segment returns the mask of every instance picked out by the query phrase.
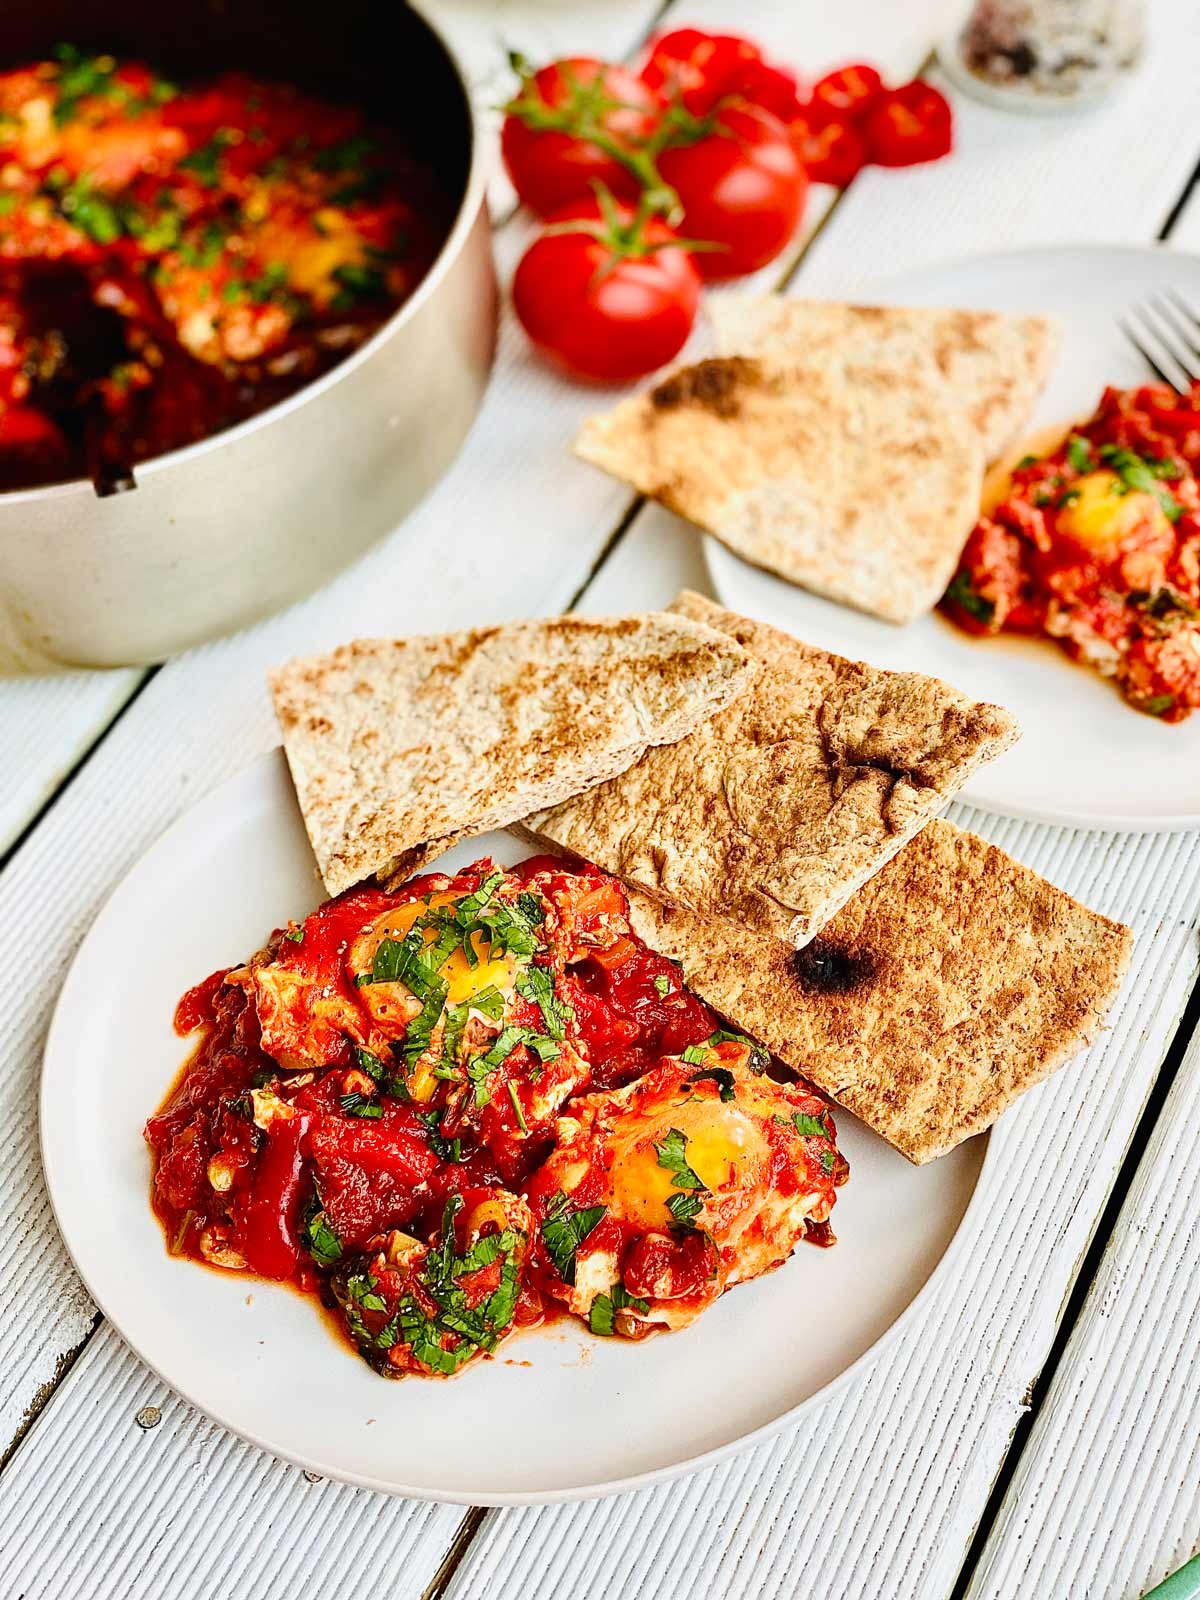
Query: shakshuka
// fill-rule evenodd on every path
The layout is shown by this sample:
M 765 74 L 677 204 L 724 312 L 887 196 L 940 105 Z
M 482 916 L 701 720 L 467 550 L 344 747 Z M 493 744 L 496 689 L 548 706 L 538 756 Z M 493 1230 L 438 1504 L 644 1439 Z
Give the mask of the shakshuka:
M 0 490 L 107 472 L 204 438 L 278 401 L 355 350 L 417 286 L 431 264 L 447 228 L 446 205 L 430 174 L 388 130 L 368 125 L 361 111 L 316 100 L 291 87 L 230 72 L 211 80 L 177 84 L 143 63 L 62 47 L 54 58 L 0 73 Z
M 245 965 L 215 973 L 180 1000 L 176 1029 L 199 1036 L 192 1058 L 145 1134 L 154 1156 L 153 1201 L 171 1251 L 223 1269 L 291 1283 L 323 1300 L 356 1350 L 382 1375 L 451 1375 L 557 1310 L 583 1318 L 596 1334 L 635 1338 L 688 1324 L 726 1289 L 782 1263 L 800 1240 L 832 1244 L 828 1220 L 846 1170 L 828 1103 L 803 1080 L 781 1081 L 766 1051 L 734 1032 L 681 984 L 678 969 L 631 933 L 622 885 L 587 864 L 540 856 L 508 870 L 483 859 L 457 875 L 423 874 L 393 893 L 374 887 L 351 890 L 275 934 Z
M 1001 494 L 973 530 L 942 604 L 949 617 L 971 633 L 1047 634 L 1072 656 L 1114 681 L 1132 707 L 1170 723 L 1185 720 L 1200 703 L 1200 385 L 1183 396 L 1161 385 L 1106 392 L 1095 415 L 1048 453 L 1026 455 L 1011 472 Z

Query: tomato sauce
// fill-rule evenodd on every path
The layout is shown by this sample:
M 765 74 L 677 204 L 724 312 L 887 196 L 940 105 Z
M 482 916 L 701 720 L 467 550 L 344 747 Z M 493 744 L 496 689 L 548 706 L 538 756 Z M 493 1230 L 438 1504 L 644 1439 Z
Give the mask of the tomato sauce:
M 1200 703 L 1200 382 L 1184 397 L 1162 386 L 1106 390 L 1096 414 L 1046 453 L 1027 456 L 1012 471 L 1008 485 L 972 532 L 941 607 L 953 622 L 972 634 L 1019 633 L 1052 637 L 1068 654 L 1112 679 L 1132 707 L 1169 723 L 1185 720 Z
M 391 132 L 368 125 L 360 112 L 232 71 L 210 81 L 178 84 L 142 63 L 63 47 L 54 58 L 0 74 L 0 490 L 91 475 L 101 488 L 121 487 L 131 464 L 199 440 L 273 404 L 338 362 L 370 336 L 421 281 L 449 226 L 448 208 L 429 171 L 411 158 Z

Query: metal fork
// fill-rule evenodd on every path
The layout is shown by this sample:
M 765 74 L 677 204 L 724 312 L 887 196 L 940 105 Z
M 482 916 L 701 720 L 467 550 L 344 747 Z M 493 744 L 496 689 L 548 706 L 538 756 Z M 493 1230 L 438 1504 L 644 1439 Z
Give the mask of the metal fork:
M 1175 290 L 1169 290 L 1150 298 L 1139 306 L 1135 305 L 1125 318 L 1117 318 L 1120 330 L 1158 378 L 1177 393 L 1186 394 L 1192 382 L 1200 379 L 1200 316 Z

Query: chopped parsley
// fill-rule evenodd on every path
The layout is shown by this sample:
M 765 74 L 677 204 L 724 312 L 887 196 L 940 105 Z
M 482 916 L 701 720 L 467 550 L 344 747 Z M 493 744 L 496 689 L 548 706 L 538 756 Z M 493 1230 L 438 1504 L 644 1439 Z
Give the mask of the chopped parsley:
M 695 1218 L 703 1208 L 703 1202 L 697 1195 L 683 1192 L 670 1196 L 667 1202 L 667 1208 L 676 1227 L 687 1230 L 693 1227 Z
M 341 1241 L 330 1225 L 324 1210 L 319 1192 L 315 1187 L 304 1215 L 301 1231 L 301 1240 L 318 1266 L 328 1267 L 336 1263 L 342 1256 Z
M 733 1074 L 728 1068 L 715 1067 L 702 1070 L 694 1074 L 686 1080 L 685 1087 L 691 1087 L 702 1081 L 713 1081 L 718 1088 L 720 1101 L 728 1103 L 735 1100 L 735 1080 Z
M 432 1152 L 442 1160 L 455 1163 L 460 1161 L 462 1157 L 461 1139 L 457 1137 L 448 1140 L 441 1131 L 441 1125 L 444 1108 L 418 1113 L 419 1119 L 427 1129 L 427 1141 Z
M 357 1066 L 378 1084 L 386 1075 L 386 1068 L 384 1063 L 379 1057 L 362 1047 L 356 1045 L 354 1050 Z
M 1110 445 L 1102 447 L 1100 453 L 1122 480 L 1128 490 L 1153 494 L 1167 519 L 1174 523 L 1183 515 L 1184 507 L 1160 482 L 1162 478 L 1176 475 L 1176 463 L 1141 457 L 1129 449 Z
M 61 190 L 57 201 L 64 215 L 92 240 L 104 247 L 113 243 L 125 232 L 120 212 L 115 205 L 93 188 L 90 178 L 85 174 Z
M 517 1253 L 521 1236 L 511 1227 L 479 1239 L 462 1256 L 455 1252 L 454 1221 L 463 1204 L 461 1195 L 449 1198 L 443 1213 L 440 1243 L 425 1256 L 420 1268 L 420 1285 L 437 1309 L 430 1317 L 412 1293 L 401 1295 L 393 1317 L 372 1342 L 376 1349 L 387 1349 L 402 1337 L 417 1360 L 437 1373 L 453 1374 L 478 1351 L 491 1352 L 513 1321 L 519 1290 L 519 1265 Z M 478 1305 L 469 1309 L 461 1279 L 502 1259 L 499 1285 Z M 445 1346 L 447 1335 L 456 1340 L 450 1349 Z M 387 1310 L 383 1301 L 374 1309 Z
M 749 1070 L 756 1075 L 761 1075 L 770 1064 L 770 1051 L 742 1034 L 724 1029 L 717 1029 L 705 1043 L 711 1048 L 725 1042 L 735 1043 L 746 1048 L 749 1053 L 747 1064 Z
M 339 288 L 331 303 L 332 309 L 339 312 L 350 310 L 362 299 L 386 299 L 389 293 L 386 275 L 381 267 L 366 263 L 345 263 L 334 270 L 333 277 Z
M 681 1054 L 681 1060 L 690 1065 L 700 1065 L 707 1059 L 708 1049 L 706 1044 L 689 1044 Z
M 797 1134 L 803 1137 L 813 1137 L 829 1140 L 831 1136 L 827 1125 L 822 1117 L 796 1111 L 791 1118 Z
M 342 174 L 358 167 L 378 151 L 379 147 L 376 141 L 363 134 L 357 134 L 319 150 L 313 158 L 313 164 L 318 170 L 329 173 Z
M 977 593 L 972 586 L 968 572 L 963 568 L 955 576 L 946 590 L 945 599 L 981 622 L 990 625 L 995 618 L 995 603 Z
M 673 1173 L 673 1187 L 683 1190 L 696 1190 L 707 1192 L 707 1187 L 687 1162 L 686 1155 L 687 1138 L 678 1128 L 671 1128 L 663 1139 L 654 1143 L 658 1166 Z
M 551 1202 L 541 1229 L 541 1236 L 547 1252 L 560 1278 L 569 1286 L 576 1283 L 576 1251 L 606 1215 L 607 1208 L 603 1205 L 576 1209 L 571 1208 L 565 1194 L 560 1190 Z
M 353 1092 L 340 1097 L 340 1106 L 343 1113 L 349 1116 L 366 1120 L 379 1120 L 382 1116 L 382 1107 L 359 1092 Z
M 594 1334 L 605 1337 L 612 1337 L 615 1331 L 615 1313 L 628 1308 L 643 1314 L 649 1310 L 649 1300 L 629 1295 L 622 1282 L 616 1282 L 607 1295 L 599 1295 L 592 1303 L 589 1313 L 589 1327 Z
M 671 991 L 671 986 L 670 979 L 665 975 L 661 974 L 654 977 L 654 986 L 659 996 L 665 998 Z
M 205 187 L 215 187 L 219 177 L 219 164 L 222 152 L 227 145 L 233 141 L 233 136 L 229 130 L 219 128 L 207 142 L 179 160 L 178 167 L 194 174 L 198 181 Z
M 1141 709 L 1150 715 L 1163 716 L 1175 706 L 1175 696 L 1171 694 L 1163 694 L 1149 699 L 1141 703 Z
M 298 925 L 296 926 L 291 926 L 284 931 L 284 937 L 293 942 L 299 944 L 303 942 L 305 935 L 304 925 Z
M 547 1034 L 553 1039 L 559 1041 L 565 1039 L 567 1018 L 564 1007 L 557 996 L 553 977 L 548 968 L 532 965 L 518 979 L 516 985 L 517 991 L 524 998 L 537 1005 L 542 1015 Z
M 1092 457 L 1090 441 L 1078 434 L 1071 434 L 1067 442 L 1067 459 L 1072 469 L 1081 474 L 1090 472 L 1094 465 Z

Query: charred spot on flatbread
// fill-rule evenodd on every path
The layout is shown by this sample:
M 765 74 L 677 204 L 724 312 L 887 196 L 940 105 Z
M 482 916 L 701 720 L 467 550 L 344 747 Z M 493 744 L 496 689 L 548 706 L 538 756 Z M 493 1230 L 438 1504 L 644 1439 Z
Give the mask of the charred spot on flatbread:
M 880 964 L 876 955 L 870 950 L 841 945 L 818 937 L 789 957 L 790 969 L 801 993 L 823 995 L 848 995 L 870 988 L 878 974 Z
M 656 411 L 663 412 L 685 407 L 700 408 L 725 421 L 735 418 L 741 413 L 741 396 L 749 388 L 763 388 L 766 376 L 761 362 L 739 356 L 707 359 L 674 374 L 651 390 L 649 400 Z

